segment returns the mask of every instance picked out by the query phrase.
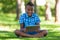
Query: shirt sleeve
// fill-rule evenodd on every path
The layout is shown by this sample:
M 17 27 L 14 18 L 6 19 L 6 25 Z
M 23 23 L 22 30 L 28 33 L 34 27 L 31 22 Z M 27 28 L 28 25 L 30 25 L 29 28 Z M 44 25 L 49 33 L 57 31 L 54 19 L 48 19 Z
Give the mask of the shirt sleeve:
M 35 23 L 40 23 L 40 20 L 37 14 L 35 18 Z
M 22 14 L 19 19 L 19 23 L 22 24 L 24 20 L 23 21 L 24 18 Z

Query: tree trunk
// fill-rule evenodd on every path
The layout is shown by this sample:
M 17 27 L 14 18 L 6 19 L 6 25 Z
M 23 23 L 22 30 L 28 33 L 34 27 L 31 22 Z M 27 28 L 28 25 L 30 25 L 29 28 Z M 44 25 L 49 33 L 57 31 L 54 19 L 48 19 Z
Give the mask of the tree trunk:
M 51 14 L 50 3 L 48 2 L 47 1 L 45 7 L 46 5 L 46 9 L 45 20 L 51 20 Z
M 22 0 L 21 7 L 21 12 L 22 14 L 25 13 L 25 4 L 23 0 Z
M 59 24 L 60 20 L 60 0 L 54 0 L 56 1 L 55 8 L 56 9 L 55 12 L 55 22 L 58 22 Z
M 16 20 L 20 19 L 19 18 L 20 11 L 21 7 L 21 0 L 17 0 L 17 4 L 16 15 Z

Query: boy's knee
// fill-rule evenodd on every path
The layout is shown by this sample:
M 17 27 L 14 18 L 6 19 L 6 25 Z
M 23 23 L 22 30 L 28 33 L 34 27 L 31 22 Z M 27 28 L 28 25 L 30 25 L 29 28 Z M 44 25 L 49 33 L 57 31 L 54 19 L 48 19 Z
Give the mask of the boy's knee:
M 19 31 L 20 30 L 15 30 L 14 33 L 18 33 Z
M 43 32 L 45 37 L 46 35 L 47 37 L 48 32 L 49 31 L 45 30 Z
M 14 32 L 17 37 L 19 37 L 18 33 L 19 31 L 20 30 L 15 30 Z
M 47 30 L 43 30 L 43 33 L 48 33 L 48 31 Z
M 48 32 L 47 30 L 43 30 L 43 33 L 44 37 L 47 36 Z

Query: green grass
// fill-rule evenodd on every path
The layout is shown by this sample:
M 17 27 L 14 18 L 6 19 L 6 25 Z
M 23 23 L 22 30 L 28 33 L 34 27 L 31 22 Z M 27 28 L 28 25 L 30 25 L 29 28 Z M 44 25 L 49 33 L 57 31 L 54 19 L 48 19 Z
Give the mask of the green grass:
M 48 35 L 46 37 L 40 38 L 17 38 L 15 34 L 14 35 L 14 30 L 17 29 L 19 29 L 19 22 L 17 21 L 15 21 L 16 14 L 13 14 L 9 13 L 11 14 L 6 14 L 0 13 L 0 40 L 60 40 L 60 30 L 59 32 L 60 28 L 60 25 L 59 24 L 55 24 L 53 21 L 55 20 L 50 21 L 46 21 L 45 22 L 44 17 L 40 17 L 41 19 L 41 26 L 40 24 L 41 28 L 41 29 L 45 29 L 48 30 Z M 2 29 L 3 28 L 5 29 Z

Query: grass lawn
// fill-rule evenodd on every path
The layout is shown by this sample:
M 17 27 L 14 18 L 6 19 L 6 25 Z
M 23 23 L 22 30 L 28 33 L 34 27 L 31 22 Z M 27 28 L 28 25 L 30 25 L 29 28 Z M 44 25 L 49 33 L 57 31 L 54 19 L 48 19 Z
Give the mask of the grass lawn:
M 41 29 L 45 29 L 48 30 L 48 35 L 46 37 L 40 38 L 17 38 L 15 34 L 14 33 L 15 28 L 16 29 L 20 29 L 19 26 L 19 22 L 17 21 L 15 21 L 16 14 L 6 14 L 0 13 L 0 40 L 60 40 L 60 25 L 59 24 L 55 24 L 52 19 L 52 21 L 46 21 L 45 22 L 44 17 L 40 17 L 41 19 L 41 26 L 40 24 L 41 28 Z

